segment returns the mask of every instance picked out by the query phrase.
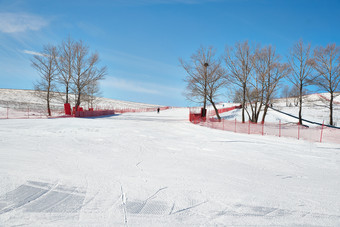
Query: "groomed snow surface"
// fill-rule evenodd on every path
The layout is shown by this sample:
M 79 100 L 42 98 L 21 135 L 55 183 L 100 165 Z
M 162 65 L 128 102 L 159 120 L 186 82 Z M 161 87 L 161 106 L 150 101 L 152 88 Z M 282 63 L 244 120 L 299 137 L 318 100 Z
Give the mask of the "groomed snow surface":
M 75 118 L 51 119 L 18 119 L 0 120 L 0 226 L 216 226 L 251 225 L 266 226 L 290 226 L 294 225 L 313 226 L 340 226 L 340 145 L 321 143 L 314 143 L 293 139 L 242 134 L 205 128 L 188 122 L 188 108 L 162 111 L 159 115 L 155 112 L 126 114 L 108 117 L 79 119 Z

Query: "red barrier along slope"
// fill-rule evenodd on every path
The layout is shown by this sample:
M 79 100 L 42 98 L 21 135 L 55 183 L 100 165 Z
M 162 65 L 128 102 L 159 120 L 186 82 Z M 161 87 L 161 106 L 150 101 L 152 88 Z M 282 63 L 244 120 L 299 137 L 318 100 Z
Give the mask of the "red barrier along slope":
M 231 131 L 237 133 L 264 135 L 268 135 L 282 137 L 286 137 L 307 140 L 305 141 L 317 142 L 340 143 L 340 129 L 328 127 L 324 125 L 315 127 L 307 127 L 297 124 L 285 123 L 287 124 L 275 123 L 253 123 L 249 121 L 244 123 L 240 122 L 236 120 L 229 120 L 223 119 L 219 120 L 211 116 L 215 116 L 215 111 L 209 111 L 210 117 L 207 117 L 207 120 L 203 120 L 193 107 L 190 111 L 189 119 L 192 123 L 211 128 L 220 130 Z M 218 111 L 222 113 L 233 110 L 241 106 L 233 106 L 235 107 L 224 108 Z
M 83 111 L 75 111 L 75 117 L 94 117 L 110 115 L 114 115 L 115 113 L 115 111 L 113 110 L 98 110 L 94 111 L 90 110 L 87 110 Z
M 215 110 L 212 110 L 208 111 L 207 116 L 208 117 L 202 117 L 201 110 L 203 108 L 198 107 L 194 107 L 189 109 L 189 121 L 195 124 L 197 124 L 201 122 L 206 122 L 207 118 L 209 119 L 207 120 L 211 120 L 212 117 L 216 115 L 216 114 Z M 242 105 L 237 105 L 239 106 L 235 106 L 218 109 L 218 113 L 220 114 L 226 112 L 231 111 L 235 109 L 239 109 L 242 108 Z

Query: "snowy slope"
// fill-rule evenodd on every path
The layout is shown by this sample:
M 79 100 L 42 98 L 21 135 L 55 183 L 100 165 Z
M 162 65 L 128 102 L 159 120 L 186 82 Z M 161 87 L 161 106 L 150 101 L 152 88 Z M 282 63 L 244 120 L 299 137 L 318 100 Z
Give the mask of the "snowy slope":
M 86 119 L 52 119 L 0 120 L 0 226 L 22 225 L 27 226 L 214 226 L 256 226 L 340 226 L 340 146 L 333 144 L 322 144 L 275 137 L 265 137 L 215 130 L 191 124 L 187 121 L 189 109 L 183 108 L 164 111 L 160 113 L 133 113 L 110 117 Z
M 20 108 L 31 107 L 31 109 L 38 108 L 42 108 L 46 109 L 46 102 L 42 98 L 38 97 L 34 90 L 26 90 L 4 89 L 0 89 L 0 107 Z M 110 99 L 106 98 L 98 97 L 95 102 L 95 106 L 114 109 L 119 108 L 151 108 L 159 106 L 157 105 L 147 104 Z M 52 109 L 64 109 L 63 104 L 65 99 L 65 95 L 61 93 L 56 93 L 51 101 Z M 74 96 L 70 94 L 70 103 L 74 106 Z M 87 106 L 84 102 L 83 104 L 87 109 Z
M 322 94 L 316 94 L 308 95 L 304 96 L 303 101 L 302 118 L 311 121 L 328 124 L 329 122 L 329 116 L 328 101 L 321 97 L 320 95 L 327 98 L 330 96 L 327 92 Z M 294 98 L 288 98 L 287 101 L 284 97 L 280 99 L 275 99 L 273 102 L 273 108 L 274 108 L 297 117 L 299 113 L 299 108 L 294 105 Z M 282 123 L 297 123 L 298 119 L 288 116 L 270 109 L 269 108 L 265 121 L 268 122 L 273 122 L 277 123 L 281 120 Z M 340 126 L 340 96 L 337 96 L 334 101 L 333 112 L 333 121 L 336 125 Z M 241 110 L 235 110 L 231 112 L 224 113 L 220 116 L 226 119 L 234 120 L 235 118 L 239 121 L 243 120 L 242 119 L 242 114 Z M 310 126 L 314 126 L 315 125 L 305 122 L 303 123 Z M 252 112 L 248 106 L 249 113 Z M 262 119 L 262 112 L 259 119 Z M 245 118 L 248 120 L 247 113 Z

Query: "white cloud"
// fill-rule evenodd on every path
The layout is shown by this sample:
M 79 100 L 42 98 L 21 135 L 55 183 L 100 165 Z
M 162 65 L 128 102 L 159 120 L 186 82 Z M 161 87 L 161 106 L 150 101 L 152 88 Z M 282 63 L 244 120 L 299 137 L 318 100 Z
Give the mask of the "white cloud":
M 170 95 L 173 96 L 177 94 L 181 94 L 182 90 L 174 87 L 166 86 L 159 84 L 144 82 L 129 80 L 124 79 L 115 77 L 109 77 L 102 81 L 102 85 L 106 87 L 114 88 L 122 90 L 140 93 L 166 96 Z
M 114 77 L 110 77 L 103 81 L 103 85 L 106 86 L 115 88 L 123 90 L 141 93 L 154 94 L 159 94 L 159 92 L 158 91 L 151 88 L 150 88 L 149 84 L 132 81 L 127 80 Z
M 179 67 L 158 61 L 138 56 L 132 55 L 128 53 L 118 51 L 114 50 L 109 50 L 109 52 L 106 52 L 103 56 L 103 58 L 109 61 L 111 61 L 119 65 L 122 65 L 127 66 L 130 68 L 132 67 L 139 70 L 140 71 L 144 71 L 152 72 L 160 74 L 160 73 L 164 74 L 165 73 L 168 75 L 174 75 L 178 73 Z
M 4 33 L 11 33 L 24 32 L 29 30 L 36 31 L 48 25 L 48 21 L 45 19 L 39 16 L 34 15 L 25 13 L 0 13 L 0 31 Z
M 23 50 L 22 52 L 27 54 L 40 56 L 44 56 L 45 55 L 38 52 L 26 50 Z

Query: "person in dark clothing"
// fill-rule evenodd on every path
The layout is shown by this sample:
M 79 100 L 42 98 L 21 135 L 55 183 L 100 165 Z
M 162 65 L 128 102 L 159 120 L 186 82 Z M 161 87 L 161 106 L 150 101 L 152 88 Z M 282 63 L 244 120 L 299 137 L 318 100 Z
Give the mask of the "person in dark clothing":
M 160 108 L 157 108 L 157 113 L 161 112 L 160 111 Z

